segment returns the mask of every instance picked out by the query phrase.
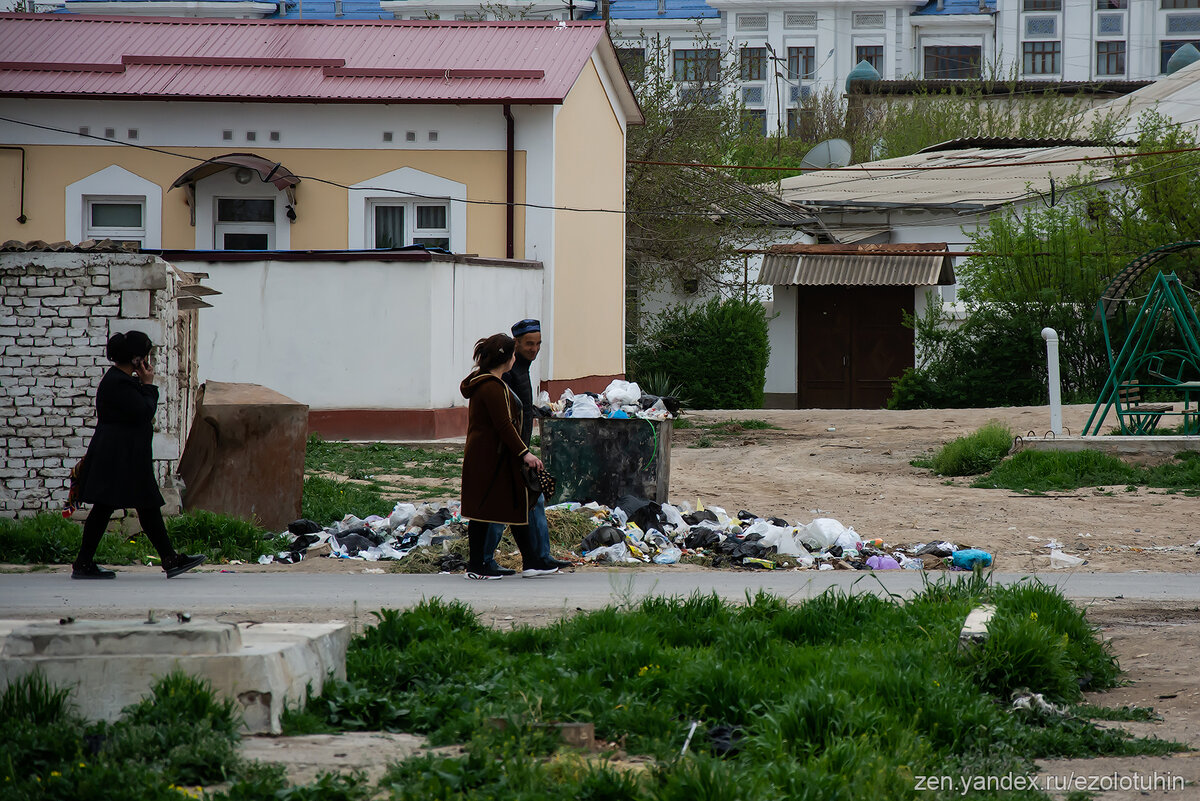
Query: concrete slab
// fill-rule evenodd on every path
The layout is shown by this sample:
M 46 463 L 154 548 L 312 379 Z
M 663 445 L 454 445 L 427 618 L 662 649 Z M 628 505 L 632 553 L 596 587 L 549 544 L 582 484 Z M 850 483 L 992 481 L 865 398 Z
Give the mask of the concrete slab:
M 147 695 L 156 680 L 176 670 L 208 680 L 218 695 L 239 701 L 246 732 L 281 732 L 280 719 L 285 705 L 302 706 L 309 685 L 319 693 L 327 676 L 345 678 L 345 656 L 351 629 L 346 623 L 306 624 L 248 623 L 234 625 L 208 621 L 146 623 L 142 621 L 82 621 L 64 625 L 0 619 L 0 686 L 39 670 L 52 684 L 72 689 L 72 699 L 87 719 L 116 720 L 122 709 Z
M 283 737 L 256 736 L 244 738 L 239 745 L 241 756 L 249 760 L 285 765 L 290 783 L 294 785 L 312 783 L 321 772 L 334 771 L 342 773 L 362 770 L 372 784 L 377 783 L 389 765 L 402 761 L 425 750 L 426 739 L 417 735 L 380 732 L 344 732 L 346 733 Z
M 1152 436 L 1068 436 L 1041 438 L 1018 438 L 1014 445 L 1014 452 L 1022 450 L 1055 451 L 1071 452 L 1085 450 L 1096 450 L 1120 457 L 1131 457 L 1155 455 L 1170 456 L 1180 452 L 1200 450 L 1200 436 L 1178 436 L 1174 435 Z

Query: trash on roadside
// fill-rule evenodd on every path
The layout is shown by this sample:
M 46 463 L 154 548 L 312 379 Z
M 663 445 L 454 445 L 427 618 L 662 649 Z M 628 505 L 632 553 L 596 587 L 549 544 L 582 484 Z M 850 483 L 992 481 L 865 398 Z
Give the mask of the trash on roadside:
M 1051 551 L 1049 556 L 1051 568 L 1062 569 L 1080 566 L 1087 564 L 1087 560 L 1076 556 L 1064 553 L 1059 548 Z
M 968 570 L 974 569 L 977 565 L 981 567 L 988 567 L 992 565 L 993 559 L 992 555 L 985 551 L 978 549 L 960 549 L 953 552 L 950 557 L 950 563 L 953 568 Z

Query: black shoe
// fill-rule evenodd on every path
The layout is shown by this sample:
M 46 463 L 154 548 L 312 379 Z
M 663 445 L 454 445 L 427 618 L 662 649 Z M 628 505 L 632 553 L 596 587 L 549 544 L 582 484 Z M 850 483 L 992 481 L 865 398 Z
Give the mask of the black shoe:
M 556 559 L 552 557 L 547 562 L 547 566 L 554 566 L 563 569 L 571 568 L 575 567 L 575 563 L 568 561 Z
M 83 565 L 73 564 L 71 578 L 74 579 L 87 579 L 91 580 L 98 579 L 115 579 L 116 575 L 114 571 L 109 570 L 102 568 L 93 562 Z
M 500 576 L 510 576 L 515 575 L 517 571 L 503 567 L 493 560 L 485 563 L 484 571 L 489 575 Z
M 168 578 L 173 578 L 202 564 L 206 561 L 207 555 L 193 555 L 179 554 L 170 566 L 164 565 L 164 570 Z

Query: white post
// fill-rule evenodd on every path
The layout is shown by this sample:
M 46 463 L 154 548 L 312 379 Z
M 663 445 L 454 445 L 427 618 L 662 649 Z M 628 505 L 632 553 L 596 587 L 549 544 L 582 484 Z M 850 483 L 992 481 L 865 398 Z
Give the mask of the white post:
M 1048 327 L 1041 330 L 1041 335 L 1046 342 L 1049 385 L 1049 395 L 1051 422 L 1051 429 L 1056 436 L 1062 435 L 1062 417 L 1060 380 L 1058 350 L 1058 333 L 1053 329 Z

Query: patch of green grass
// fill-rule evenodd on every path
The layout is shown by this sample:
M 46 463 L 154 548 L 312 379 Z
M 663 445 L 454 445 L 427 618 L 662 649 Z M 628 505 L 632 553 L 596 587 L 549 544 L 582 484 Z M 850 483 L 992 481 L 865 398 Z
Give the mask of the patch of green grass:
M 712 438 L 706 435 L 703 435 L 697 439 L 695 443 L 687 447 L 690 448 L 708 448 L 713 446 L 714 442 Z
M 301 516 L 326 526 L 351 514 L 364 518 L 372 514 L 384 516 L 390 514 L 395 505 L 378 492 L 353 483 L 316 476 L 311 476 L 304 479 Z
M 1137 484 L 1143 484 L 1144 471 L 1110 455 L 1096 451 L 1083 451 L 1071 452 L 1026 450 L 999 465 L 988 475 L 974 481 L 971 486 L 983 488 L 1004 488 L 1020 491 L 1044 492 L 1049 491 L 1066 491 L 1082 487 Z
M 651 597 L 568 618 L 543 628 L 519 627 L 505 633 L 485 627 L 465 603 L 434 598 L 405 611 L 380 610 L 377 625 L 350 643 L 346 681 L 330 681 L 303 714 L 289 715 L 285 730 L 387 729 L 427 734 L 433 744 L 466 743 L 463 756 L 427 754 L 394 765 L 381 783 L 394 799 L 507 799 L 548 797 L 658 801 L 709 798 L 913 799 L 915 775 L 1025 773 L 1042 756 L 1173 752 L 1185 746 L 1106 731 L 1078 718 L 1031 717 L 1009 711 L 1009 693 L 1019 685 L 1059 702 L 1078 699 L 1082 683 L 1097 689 L 1117 682 L 1116 662 L 1077 609 L 1051 588 L 1034 582 L 993 588 L 982 575 L 956 581 L 930 582 L 910 600 L 830 592 L 796 605 L 760 592 L 736 606 L 711 595 Z M 659 761 L 648 771 L 617 771 L 602 762 L 584 761 L 546 737 L 546 722 L 591 721 L 598 738 Z M 957 634 L 968 611 L 981 602 L 995 603 L 1000 632 L 992 651 L 962 652 Z M 737 750 L 726 753 L 709 734 L 717 726 L 738 732 Z M 686 759 L 678 757 L 696 722 Z
M 376 475 L 399 475 L 417 478 L 458 478 L 461 474 L 462 452 L 456 449 L 427 449 L 384 443 L 327 442 L 315 433 L 308 438 L 306 450 L 306 470 L 325 472 L 358 479 Z
M 237 702 L 216 700 L 205 683 L 174 673 L 154 683 L 149 696 L 126 710 L 120 720 L 112 723 L 89 723 L 77 716 L 65 700 L 67 690 L 53 687 L 39 677 L 27 677 L 9 684 L 0 700 L 0 740 L 6 744 L 0 759 L 0 796 L 6 800 L 65 799 L 95 801 L 125 801 L 129 799 L 182 799 L 179 788 L 236 779 L 251 770 L 237 755 L 234 712 Z M 286 788 L 281 779 L 267 798 Z
M 44 563 L 61 564 L 71 562 L 77 553 L 81 542 L 82 528 L 78 523 L 65 519 L 59 514 L 45 513 L 30 517 L 14 519 L 0 517 L 0 562 L 19 564 L 30 563 Z
M 1007 425 L 993 421 L 968 436 L 958 438 L 943 446 L 930 460 L 934 472 L 940 475 L 949 476 L 977 475 L 989 471 L 1001 462 L 1011 449 L 1013 438 L 1011 429 Z
M 207 554 L 211 562 L 219 563 L 234 559 L 253 561 L 263 554 L 284 549 L 291 538 L 275 537 L 248 521 L 196 509 L 165 520 L 174 548 L 182 552 Z M 0 562 L 18 563 L 65 564 L 72 562 L 78 552 L 82 536 L 82 526 L 51 512 L 18 520 L 0 519 Z M 100 541 L 96 558 L 101 564 L 124 565 L 145 562 L 158 556 L 144 534 L 129 536 L 110 530 Z
M 1120 707 L 1105 707 L 1088 704 L 1081 704 L 1072 708 L 1071 712 L 1078 717 L 1095 720 L 1118 721 L 1134 721 L 1151 722 L 1163 720 L 1152 708 L 1124 705 Z

